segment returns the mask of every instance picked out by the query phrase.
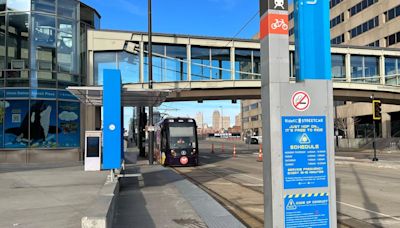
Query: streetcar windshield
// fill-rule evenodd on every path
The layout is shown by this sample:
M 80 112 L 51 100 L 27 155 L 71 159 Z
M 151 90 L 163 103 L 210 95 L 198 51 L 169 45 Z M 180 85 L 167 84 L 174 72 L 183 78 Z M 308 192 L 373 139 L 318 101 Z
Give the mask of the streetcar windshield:
M 193 126 L 189 127 L 182 126 L 178 127 L 171 126 L 169 127 L 170 139 L 170 145 L 171 149 L 175 149 L 193 147 L 195 146 L 196 140 Z

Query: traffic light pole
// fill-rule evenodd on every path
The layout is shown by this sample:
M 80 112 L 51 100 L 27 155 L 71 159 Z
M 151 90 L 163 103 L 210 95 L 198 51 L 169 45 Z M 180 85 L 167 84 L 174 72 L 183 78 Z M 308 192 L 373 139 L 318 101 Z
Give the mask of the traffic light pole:
M 376 150 L 376 122 L 377 121 L 373 120 L 373 129 L 374 133 L 373 131 L 374 134 L 373 135 L 374 137 L 373 142 L 374 156 L 372 160 L 373 161 L 378 161 Z

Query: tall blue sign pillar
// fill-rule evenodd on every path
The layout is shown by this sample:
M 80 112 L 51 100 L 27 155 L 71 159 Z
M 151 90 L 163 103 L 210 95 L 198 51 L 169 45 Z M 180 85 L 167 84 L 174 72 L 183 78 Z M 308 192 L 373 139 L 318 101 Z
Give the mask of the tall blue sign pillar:
M 333 123 L 333 92 L 331 76 L 329 0 L 294 0 L 294 11 L 297 66 L 296 64 L 297 80 L 296 84 L 289 82 L 289 39 L 288 0 L 260 0 L 261 21 L 260 26 L 262 87 L 263 135 L 266 141 L 263 145 L 264 159 L 264 226 L 270 228 L 293 228 L 301 227 L 336 228 L 336 204 Z
M 121 168 L 123 152 L 122 130 L 122 115 L 121 92 L 122 90 L 121 75 L 119 70 L 104 70 L 103 79 L 104 77 L 103 94 L 103 164 L 102 168 L 106 170 L 117 169 Z

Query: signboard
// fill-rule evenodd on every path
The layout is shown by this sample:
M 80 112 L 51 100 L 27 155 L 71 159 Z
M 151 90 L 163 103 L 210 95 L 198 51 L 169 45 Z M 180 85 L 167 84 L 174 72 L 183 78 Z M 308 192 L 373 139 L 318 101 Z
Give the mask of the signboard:
M 302 91 L 298 91 L 294 93 L 291 99 L 291 102 L 294 109 L 298 111 L 306 111 L 309 107 L 311 102 L 310 97 L 306 92 Z
M 304 194 L 286 195 L 284 202 L 285 202 L 285 227 L 288 228 L 311 227 L 326 228 L 330 228 L 329 213 L 329 197 L 327 193 L 310 193 L 308 194 Z
M 292 117 L 282 117 L 283 168 L 284 189 L 309 188 L 324 187 L 328 187 L 327 157 L 326 134 L 326 116 L 294 116 Z
M 260 3 L 260 12 L 262 16 L 268 10 L 288 10 L 288 1 L 286 0 L 261 0 Z
M 35 99 L 39 98 L 48 99 L 56 99 L 56 95 L 57 91 L 53 90 L 31 90 L 31 98 Z

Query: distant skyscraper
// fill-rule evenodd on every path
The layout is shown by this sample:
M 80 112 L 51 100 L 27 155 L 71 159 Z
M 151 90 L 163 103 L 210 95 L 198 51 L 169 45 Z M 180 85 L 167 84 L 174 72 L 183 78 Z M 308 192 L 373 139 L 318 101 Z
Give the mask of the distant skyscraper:
M 214 130 L 220 130 L 221 128 L 221 116 L 219 111 L 215 110 L 213 113 L 212 122 L 212 126 Z
M 241 126 L 242 125 L 241 122 L 241 113 L 239 113 L 239 114 L 235 116 L 235 126 Z
M 226 130 L 231 127 L 230 120 L 230 116 L 225 116 L 222 118 L 223 120 L 221 128 L 222 129 Z
M 204 126 L 204 119 L 203 112 L 197 112 L 196 115 L 195 120 L 198 127 L 199 128 L 203 128 Z

